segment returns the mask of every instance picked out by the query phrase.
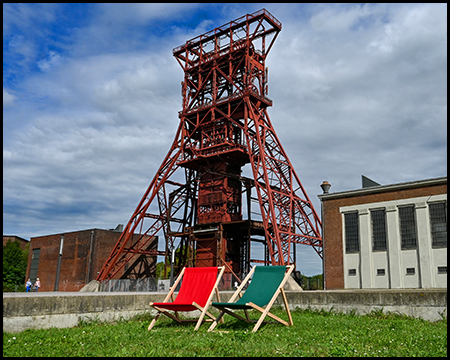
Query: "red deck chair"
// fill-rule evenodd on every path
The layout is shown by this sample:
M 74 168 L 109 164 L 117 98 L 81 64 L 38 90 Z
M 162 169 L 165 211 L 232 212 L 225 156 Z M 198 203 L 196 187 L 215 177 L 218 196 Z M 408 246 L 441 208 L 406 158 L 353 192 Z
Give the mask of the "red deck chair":
M 207 267 L 189 268 L 185 267 L 175 281 L 164 301 L 159 303 L 151 301 L 150 305 L 158 311 L 155 317 L 149 326 L 148 330 L 152 329 L 160 315 L 163 314 L 179 323 L 190 321 L 198 321 L 194 330 L 198 330 L 206 314 L 210 319 L 204 321 L 212 321 L 216 318 L 207 311 L 212 301 L 214 291 L 219 302 L 218 284 L 224 272 L 225 268 L 223 265 L 222 267 Z M 178 317 L 178 312 L 190 312 L 188 311 L 200 310 L 201 312 L 199 319 L 189 319 L 183 320 Z M 174 301 L 174 291 L 182 278 L 182 282 L 178 294 Z M 168 312 L 166 310 L 174 311 L 175 315 Z M 167 301 L 171 298 L 172 302 Z

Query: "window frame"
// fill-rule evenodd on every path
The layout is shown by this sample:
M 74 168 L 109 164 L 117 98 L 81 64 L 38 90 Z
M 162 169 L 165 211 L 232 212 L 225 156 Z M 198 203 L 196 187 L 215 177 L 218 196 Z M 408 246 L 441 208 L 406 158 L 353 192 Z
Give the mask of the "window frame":
M 345 243 L 345 253 L 360 253 L 360 242 L 359 219 L 359 215 L 358 211 L 351 212 L 344 213 L 344 217 L 345 239 L 344 237 Z M 356 218 L 352 219 L 351 220 L 350 216 L 355 216 L 356 214 Z M 349 228 L 354 225 L 356 227 L 353 229 Z
M 414 250 L 418 249 L 417 223 L 415 205 L 411 204 L 412 205 L 398 206 L 399 227 L 401 247 L 401 250 Z M 405 212 L 406 210 L 413 210 L 409 215 Z M 412 220 L 406 217 L 412 214 Z M 413 235 L 413 239 L 407 238 Z
M 430 228 L 432 248 L 447 248 L 447 201 L 441 201 L 428 204 Z M 445 230 L 433 230 L 440 226 L 444 224 L 442 221 L 442 213 L 440 217 L 436 216 L 433 216 L 437 213 L 433 210 L 435 206 L 439 206 L 443 205 L 444 207 L 443 217 L 445 217 Z
M 386 208 L 380 208 L 378 209 L 371 209 L 370 212 L 371 229 L 372 245 L 372 251 L 387 251 L 388 233 L 387 234 Z M 374 221 L 374 220 L 382 219 L 383 220 L 376 224 L 377 228 L 375 232 Z M 382 213 L 382 217 L 377 218 L 375 214 Z M 379 239 L 379 237 L 384 237 L 384 239 Z

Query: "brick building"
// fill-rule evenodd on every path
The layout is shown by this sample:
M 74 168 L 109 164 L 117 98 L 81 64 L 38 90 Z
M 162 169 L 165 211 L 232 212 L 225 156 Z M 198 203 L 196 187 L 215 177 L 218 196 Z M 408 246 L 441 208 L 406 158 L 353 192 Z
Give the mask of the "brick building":
M 382 186 L 373 182 L 365 187 L 356 190 L 333 193 L 325 193 L 319 196 L 322 203 L 324 265 L 324 275 L 325 289 L 378 288 L 447 288 L 447 177 Z
M 27 276 L 33 283 L 39 276 L 41 283 L 40 291 L 78 291 L 89 282 L 96 278 L 117 242 L 121 234 L 121 228 L 116 230 L 91 229 L 57 234 L 35 237 L 31 238 L 31 242 L 27 270 Z M 156 271 L 156 256 L 147 256 L 139 255 L 135 260 L 128 263 L 116 278 L 133 278 L 154 276 Z M 157 238 L 149 244 L 148 250 L 157 250 Z M 138 240 L 137 233 L 133 239 Z
M 27 250 L 29 245 L 30 241 L 15 235 L 3 235 L 3 246 L 5 246 L 8 241 L 14 242 L 15 240 L 19 241 L 20 245 L 20 246 L 22 249 L 23 250 Z

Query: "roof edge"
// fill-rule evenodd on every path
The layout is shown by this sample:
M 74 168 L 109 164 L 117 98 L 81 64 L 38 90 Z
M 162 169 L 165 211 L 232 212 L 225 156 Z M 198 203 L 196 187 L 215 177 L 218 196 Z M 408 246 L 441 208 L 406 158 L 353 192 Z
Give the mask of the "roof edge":
M 422 180 L 401 183 L 386 185 L 374 186 L 372 187 L 353 190 L 344 191 L 340 192 L 323 194 L 318 195 L 319 200 L 325 200 L 346 197 L 371 194 L 388 191 L 405 189 L 406 188 L 413 188 L 417 187 L 434 185 L 447 184 L 447 176 L 437 178 Z

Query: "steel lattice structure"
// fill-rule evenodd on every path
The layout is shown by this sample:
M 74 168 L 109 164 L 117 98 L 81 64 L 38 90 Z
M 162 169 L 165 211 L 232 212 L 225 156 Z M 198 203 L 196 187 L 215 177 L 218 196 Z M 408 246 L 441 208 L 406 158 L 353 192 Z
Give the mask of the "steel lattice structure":
M 172 146 L 133 214 L 97 279 L 104 280 L 118 275 L 125 265 L 142 255 L 163 255 L 167 258 L 176 249 L 177 266 L 226 266 L 229 272 L 240 273 L 248 272 L 250 262 L 263 262 L 267 264 L 295 264 L 295 243 L 311 245 L 322 258 L 321 222 L 276 134 L 267 112 L 272 103 L 268 96 L 266 58 L 281 29 L 281 23 L 263 8 L 199 36 L 174 49 L 172 53 L 184 71 L 182 86 L 182 109 L 179 113 L 180 122 Z M 250 245 L 252 241 L 263 242 L 267 254 L 264 260 L 250 259 Z M 149 241 L 161 231 L 165 239 L 165 251 L 147 250 Z M 252 219 L 251 203 L 258 203 L 258 220 Z M 249 164 L 253 177 L 242 177 L 242 167 Z M 242 198 L 246 194 L 247 219 L 243 218 Z M 183 181 L 173 181 L 174 173 L 183 173 Z M 135 232 L 140 234 L 138 241 L 131 241 Z

